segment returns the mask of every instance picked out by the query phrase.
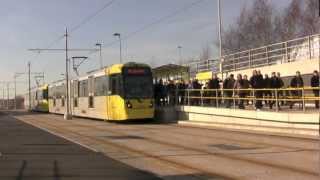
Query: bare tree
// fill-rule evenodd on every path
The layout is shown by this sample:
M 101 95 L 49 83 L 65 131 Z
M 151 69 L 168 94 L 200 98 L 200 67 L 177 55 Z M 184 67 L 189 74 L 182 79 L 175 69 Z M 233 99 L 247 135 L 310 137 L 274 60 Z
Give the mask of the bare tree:
M 305 8 L 303 12 L 303 18 L 301 34 L 304 35 L 309 35 L 313 34 L 320 33 L 320 26 L 319 9 L 319 1 L 317 0 L 305 0 Z

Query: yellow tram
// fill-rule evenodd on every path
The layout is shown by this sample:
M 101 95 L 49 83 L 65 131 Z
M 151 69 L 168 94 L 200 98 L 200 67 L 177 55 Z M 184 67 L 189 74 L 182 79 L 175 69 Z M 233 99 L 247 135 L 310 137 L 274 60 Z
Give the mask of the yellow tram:
M 71 113 L 75 116 L 117 121 L 129 120 L 150 119 L 154 117 L 153 85 L 151 68 L 147 64 L 131 63 L 124 64 L 117 64 L 94 72 L 87 75 L 71 80 Z M 64 114 L 66 104 L 65 93 L 65 86 L 63 82 L 59 82 L 49 86 L 49 111 L 52 113 Z
M 30 102 L 26 103 L 29 105 L 29 103 L 30 103 L 31 111 L 42 112 L 49 112 L 48 97 L 48 85 L 46 84 L 36 88 L 32 89 L 30 93 L 31 95 L 31 102 Z M 26 101 L 27 99 L 29 102 L 29 97 L 28 99 L 29 93 L 26 97 Z

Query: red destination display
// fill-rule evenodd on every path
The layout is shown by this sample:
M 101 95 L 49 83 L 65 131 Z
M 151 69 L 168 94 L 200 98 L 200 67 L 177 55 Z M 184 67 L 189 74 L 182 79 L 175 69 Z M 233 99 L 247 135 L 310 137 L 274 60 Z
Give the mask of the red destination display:
M 145 74 L 145 69 L 128 69 L 127 73 L 133 75 L 138 75 Z

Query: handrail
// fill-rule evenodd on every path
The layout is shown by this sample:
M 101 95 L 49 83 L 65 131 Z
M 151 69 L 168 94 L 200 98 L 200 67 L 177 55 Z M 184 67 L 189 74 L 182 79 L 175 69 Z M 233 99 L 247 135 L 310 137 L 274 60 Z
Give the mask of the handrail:
M 168 101 L 168 104 L 175 105 L 179 105 L 204 106 L 204 105 L 218 107 L 224 106 L 226 104 L 228 105 L 233 104 L 233 108 L 236 108 L 237 103 L 241 105 L 242 109 L 244 108 L 244 101 L 252 101 L 252 106 L 258 102 L 262 105 L 262 101 L 272 109 L 272 106 L 275 105 L 275 110 L 278 111 L 280 110 L 280 102 L 286 102 L 290 108 L 297 103 L 301 104 L 304 113 L 305 112 L 310 103 L 320 104 L 320 99 L 319 95 L 314 94 L 320 91 L 320 87 L 313 87 L 307 86 L 295 88 L 291 87 L 287 88 L 264 88 L 258 89 L 250 88 L 228 89 L 185 89 L 179 90 L 179 89 L 168 91 L 168 94 L 166 96 L 162 97 L 163 101 Z M 156 96 L 156 102 L 160 102 L 157 98 Z
M 320 46 L 320 34 L 316 34 L 307 36 L 294 39 L 282 42 L 280 42 L 246 50 L 241 51 L 225 55 L 220 58 L 223 59 L 222 66 L 222 72 L 233 70 L 244 69 L 249 69 L 253 67 L 260 66 L 266 66 L 271 64 L 275 64 L 275 62 L 284 63 L 288 63 L 296 61 L 301 59 L 304 57 L 308 59 L 320 56 L 320 51 L 318 46 Z M 197 66 L 196 73 L 200 71 L 208 71 L 210 70 L 217 69 L 213 67 L 218 67 L 220 62 L 219 58 L 213 58 L 215 59 L 198 60 L 191 62 L 187 64 L 189 67 L 193 66 Z M 240 67 L 237 67 L 238 64 L 244 64 Z

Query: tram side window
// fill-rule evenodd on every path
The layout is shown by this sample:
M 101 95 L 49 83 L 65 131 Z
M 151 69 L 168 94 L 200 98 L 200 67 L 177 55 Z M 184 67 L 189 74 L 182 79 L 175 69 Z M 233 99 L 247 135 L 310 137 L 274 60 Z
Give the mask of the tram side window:
M 95 96 L 106 96 L 107 94 L 108 87 L 107 84 L 108 86 L 108 81 L 107 76 L 99 76 L 101 77 L 96 77 L 94 81 L 95 81 L 94 84 L 94 92 Z
M 48 91 L 49 91 L 48 94 L 48 98 L 51 99 L 53 98 L 53 88 L 49 88 Z
M 74 94 L 73 92 L 74 96 L 74 97 L 78 97 L 79 89 L 79 82 L 78 81 L 74 81 L 73 84 L 73 90 Z
M 61 98 L 62 94 L 61 93 L 61 86 L 56 86 L 55 89 L 55 95 L 57 99 Z
M 80 81 L 79 84 L 79 97 L 88 97 L 88 80 L 82 80 L 84 81 Z
M 37 100 L 42 100 L 43 98 L 42 90 L 39 90 L 35 93 L 37 93 Z
M 119 75 L 114 75 L 110 77 L 110 85 L 111 95 L 121 95 L 121 76 Z

